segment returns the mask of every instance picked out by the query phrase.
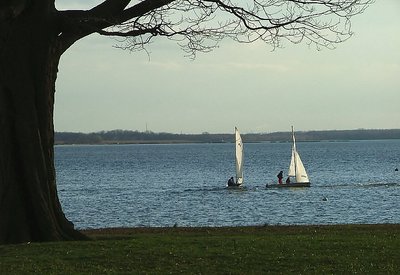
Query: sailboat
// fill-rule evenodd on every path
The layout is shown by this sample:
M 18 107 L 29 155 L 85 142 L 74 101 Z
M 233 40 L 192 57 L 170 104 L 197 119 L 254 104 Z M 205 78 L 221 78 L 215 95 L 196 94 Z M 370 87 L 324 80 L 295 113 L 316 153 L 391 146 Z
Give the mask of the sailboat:
M 285 183 L 279 184 L 267 184 L 266 187 L 310 187 L 310 181 L 308 175 L 298 152 L 297 153 L 296 144 L 293 125 L 292 127 L 292 150 L 291 159 L 288 171 L 288 177 Z
M 242 139 L 240 135 L 239 131 L 236 126 L 235 129 L 235 154 L 236 174 L 236 178 L 231 177 L 228 181 L 228 187 L 238 187 L 242 185 L 243 183 L 243 144 Z

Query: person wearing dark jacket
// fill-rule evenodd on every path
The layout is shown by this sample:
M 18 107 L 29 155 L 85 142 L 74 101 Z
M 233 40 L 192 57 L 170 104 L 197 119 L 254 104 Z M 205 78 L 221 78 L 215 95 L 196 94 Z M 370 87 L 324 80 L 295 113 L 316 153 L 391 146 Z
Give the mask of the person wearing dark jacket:
M 281 184 L 282 184 L 283 175 L 283 171 L 280 171 L 278 175 L 277 174 L 278 179 L 278 183 Z

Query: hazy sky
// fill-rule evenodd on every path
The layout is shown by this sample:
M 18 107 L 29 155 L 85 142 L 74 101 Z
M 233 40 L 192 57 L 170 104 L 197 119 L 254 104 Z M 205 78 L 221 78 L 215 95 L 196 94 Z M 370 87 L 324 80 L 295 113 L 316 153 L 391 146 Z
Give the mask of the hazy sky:
M 81 40 L 66 52 L 61 59 L 56 87 L 55 122 L 56 131 L 88 132 L 118 129 L 145 131 L 146 127 L 153 132 L 196 133 L 206 132 L 215 133 L 230 133 L 236 125 L 242 133 L 288 131 L 293 124 L 297 130 L 310 130 L 376 128 L 383 129 L 400 127 L 400 0 L 377 0 L 366 12 L 353 19 L 352 24 L 355 35 L 348 41 L 337 46 L 335 50 L 318 51 L 305 45 L 296 45 L 285 43 L 285 48 L 272 51 L 270 46 L 258 43 L 244 45 L 226 41 L 217 49 L 207 54 L 199 53 L 194 61 L 184 57 L 184 52 L 172 41 L 160 39 L 152 44 L 150 57 L 144 52 L 132 53 L 114 48 L 115 40 L 94 35 Z M 60 9 L 91 8 L 90 3 L 98 3 L 102 1 L 80 1 L 58 0 L 57 5 Z

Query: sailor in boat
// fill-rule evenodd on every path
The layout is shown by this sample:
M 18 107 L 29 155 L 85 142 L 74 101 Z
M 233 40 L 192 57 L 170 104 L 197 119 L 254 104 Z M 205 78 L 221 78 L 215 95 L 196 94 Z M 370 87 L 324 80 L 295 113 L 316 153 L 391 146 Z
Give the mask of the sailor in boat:
M 281 184 L 282 184 L 283 172 L 284 171 L 280 171 L 278 175 L 277 174 L 278 179 L 278 183 Z
M 232 186 L 236 185 L 233 177 L 232 177 L 230 178 L 229 178 L 228 182 L 228 186 Z
M 288 176 L 286 180 L 286 184 L 290 184 L 291 183 L 290 178 L 290 176 Z

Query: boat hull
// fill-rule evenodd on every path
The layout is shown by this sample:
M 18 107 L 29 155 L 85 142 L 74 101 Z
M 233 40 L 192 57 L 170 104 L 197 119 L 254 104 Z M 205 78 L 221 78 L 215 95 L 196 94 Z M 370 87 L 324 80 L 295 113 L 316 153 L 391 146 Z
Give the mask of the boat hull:
M 228 184 L 227 187 L 230 188 L 237 188 L 242 187 L 242 184 L 238 184 L 234 183 L 236 184 Z
M 266 184 L 266 188 L 288 188 L 305 187 L 310 187 L 311 183 L 309 182 L 305 182 L 307 183 L 298 183 L 278 184 L 272 183 L 274 184 Z

